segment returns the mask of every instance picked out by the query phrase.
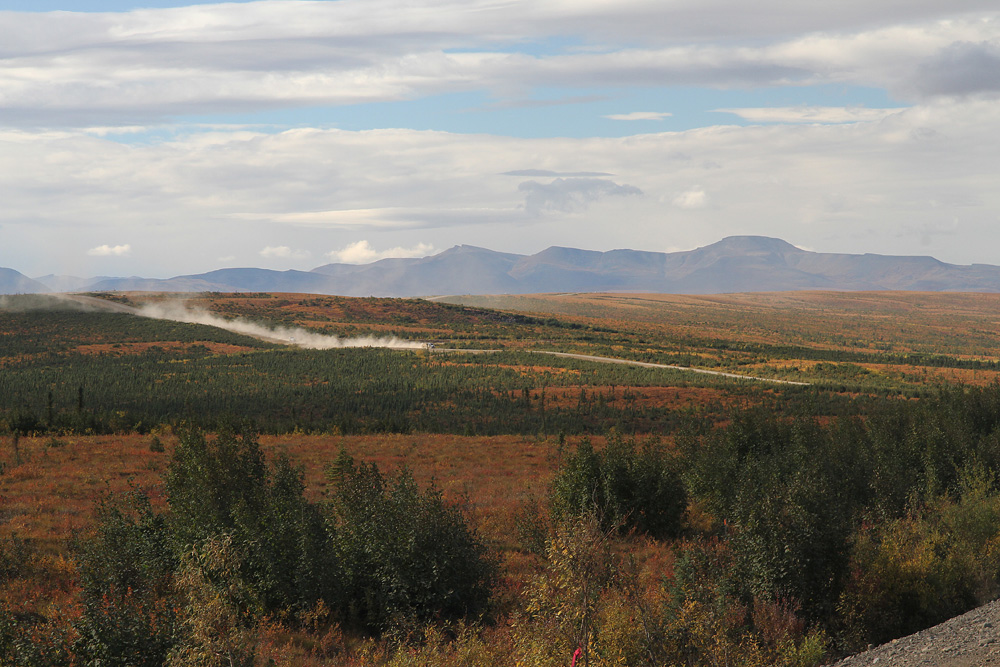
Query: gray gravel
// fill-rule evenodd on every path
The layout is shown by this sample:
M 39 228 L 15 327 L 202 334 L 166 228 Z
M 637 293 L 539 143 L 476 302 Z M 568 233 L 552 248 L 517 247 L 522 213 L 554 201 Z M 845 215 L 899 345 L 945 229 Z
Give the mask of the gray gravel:
M 921 632 L 891 642 L 837 662 L 833 667 L 858 667 L 872 665 L 898 667 L 973 667 L 1000 666 L 1000 601 L 995 601 Z

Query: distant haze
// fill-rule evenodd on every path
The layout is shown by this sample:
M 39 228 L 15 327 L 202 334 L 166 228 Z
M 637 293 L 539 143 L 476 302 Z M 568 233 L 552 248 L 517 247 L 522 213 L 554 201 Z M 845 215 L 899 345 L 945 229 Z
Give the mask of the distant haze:
M 60 285 L 75 284 L 77 291 L 240 292 L 277 292 L 331 294 L 349 296 L 422 297 L 439 295 L 565 292 L 648 292 L 685 294 L 809 290 L 867 291 L 878 290 L 1000 292 L 1000 267 L 982 264 L 965 266 L 948 264 L 928 256 L 860 255 L 810 252 L 775 238 L 755 236 L 730 237 L 696 250 L 672 253 L 619 250 L 601 252 L 554 246 L 531 256 L 499 252 L 475 246 L 458 246 L 429 257 L 384 259 L 366 264 L 329 263 L 307 271 L 278 271 L 255 268 L 225 269 L 167 279 L 127 278 L 76 279 L 72 283 L 65 277 L 51 276 L 32 281 L 12 271 L 0 275 L 0 292 L 56 291 Z M 39 281 L 52 279 L 48 288 Z

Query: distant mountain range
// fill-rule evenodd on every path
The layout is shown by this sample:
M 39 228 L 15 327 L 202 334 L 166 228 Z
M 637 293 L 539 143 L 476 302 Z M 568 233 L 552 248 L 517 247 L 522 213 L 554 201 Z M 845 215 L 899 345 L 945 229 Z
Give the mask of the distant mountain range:
M 31 279 L 11 269 L 0 269 L 0 294 L 78 291 L 259 292 L 289 292 L 362 296 L 406 297 L 440 295 L 566 292 L 641 292 L 687 294 L 812 290 L 862 291 L 881 290 L 1000 292 L 1000 267 L 991 265 L 952 265 L 927 256 L 899 256 L 820 253 L 802 250 L 780 239 L 756 236 L 735 236 L 692 251 L 665 253 L 625 250 L 602 252 L 552 247 L 533 255 L 503 253 L 468 245 L 457 246 L 433 256 L 416 259 L 386 259 L 363 265 L 327 264 L 308 271 L 279 271 L 251 268 L 224 269 L 166 279 L 99 277 L 87 279 L 52 275 Z
M 53 291 L 48 286 L 38 281 L 32 279 L 12 269 L 0 267 L 0 294 L 35 293 Z

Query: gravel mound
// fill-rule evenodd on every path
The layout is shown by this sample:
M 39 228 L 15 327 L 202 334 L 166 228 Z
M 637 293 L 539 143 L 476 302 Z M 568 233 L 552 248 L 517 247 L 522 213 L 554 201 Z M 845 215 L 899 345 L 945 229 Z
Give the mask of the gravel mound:
M 977 667 L 1000 666 L 1000 599 L 911 636 L 896 639 L 891 642 L 837 662 L 833 667 L 857 667 L 873 665 L 892 667 Z

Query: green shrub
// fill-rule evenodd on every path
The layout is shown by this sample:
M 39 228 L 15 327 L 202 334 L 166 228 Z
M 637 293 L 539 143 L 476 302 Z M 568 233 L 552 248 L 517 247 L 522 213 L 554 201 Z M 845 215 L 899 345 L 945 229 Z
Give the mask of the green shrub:
M 174 641 L 177 622 L 171 587 L 176 561 L 171 550 L 166 524 L 162 516 L 155 513 L 146 494 L 136 489 L 121 496 L 106 499 L 98 508 L 96 534 L 79 545 L 77 555 L 82 591 L 83 613 L 74 625 L 78 635 L 74 648 L 77 655 L 87 664 L 132 666 L 161 665 Z
M 259 599 L 259 613 L 310 608 L 320 599 L 334 599 L 339 596 L 340 572 L 330 547 L 330 537 L 323 517 L 317 507 L 305 501 L 302 473 L 291 466 L 286 456 L 279 456 L 270 467 L 265 460 L 255 434 L 223 431 L 211 442 L 199 431 L 189 430 L 181 434 L 166 476 L 166 486 L 171 513 L 170 524 L 177 551 L 183 553 L 211 538 L 229 535 L 240 562 L 239 574 Z
M 782 420 L 759 410 L 735 415 L 731 425 L 687 449 L 690 463 L 686 475 L 693 496 L 700 499 L 717 522 L 727 524 L 743 599 L 788 599 L 800 602 L 807 618 L 815 621 L 832 613 L 848 572 L 848 540 L 860 509 L 869 472 L 857 464 L 855 442 L 839 439 L 811 419 Z
M 635 529 L 658 538 L 677 536 L 680 532 L 682 515 L 686 505 L 686 495 L 673 458 L 657 439 L 650 439 L 638 446 L 634 438 L 625 439 L 612 431 L 605 449 L 596 452 L 588 439 L 581 440 L 576 451 L 567 458 L 553 483 L 551 498 L 552 512 L 557 521 L 594 514 L 598 516 L 604 530 L 616 525 L 623 530 Z
M 458 508 L 444 502 L 440 492 L 433 487 L 421 493 L 408 470 L 402 470 L 394 480 L 386 482 L 375 464 L 356 464 L 342 451 L 337 463 L 328 472 L 338 488 L 333 508 L 335 517 L 335 550 L 344 572 L 345 591 L 340 601 L 342 616 L 349 622 L 370 631 L 383 631 L 397 623 L 474 618 L 486 612 L 498 565 L 481 539 L 467 524 Z

